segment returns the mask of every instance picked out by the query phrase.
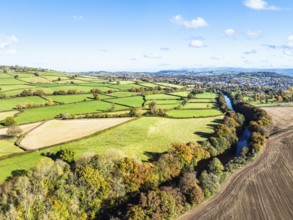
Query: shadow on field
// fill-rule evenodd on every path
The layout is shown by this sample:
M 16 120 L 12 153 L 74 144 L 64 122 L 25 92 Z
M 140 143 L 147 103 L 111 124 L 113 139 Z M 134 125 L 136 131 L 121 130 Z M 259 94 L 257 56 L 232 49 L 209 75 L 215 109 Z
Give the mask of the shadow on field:
M 143 153 L 145 154 L 143 155 L 146 155 L 149 159 L 146 161 L 143 162 L 153 162 L 158 160 L 161 155 L 162 154 L 164 153 L 153 152 L 149 152 L 147 151 Z
M 199 136 L 203 138 L 208 138 L 211 134 L 206 132 L 202 132 L 198 131 L 199 132 L 194 132 L 194 134 Z
M 15 170 L 11 172 L 11 176 L 7 177 L 6 180 L 7 181 L 13 179 L 15 177 L 22 176 L 26 175 L 28 171 L 24 170 Z

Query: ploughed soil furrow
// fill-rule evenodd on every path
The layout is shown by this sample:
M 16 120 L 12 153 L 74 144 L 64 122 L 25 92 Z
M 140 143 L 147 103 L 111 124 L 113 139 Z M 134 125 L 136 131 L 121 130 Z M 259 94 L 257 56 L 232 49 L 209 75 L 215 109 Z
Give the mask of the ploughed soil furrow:
M 285 219 L 293 219 L 293 162 L 292 158 L 293 154 L 293 130 L 287 130 L 276 136 L 272 136 L 269 140 L 267 145 L 264 150 L 263 154 L 254 162 L 243 169 L 234 174 L 231 178 L 215 196 L 196 207 L 179 218 L 180 220 L 195 219 Z M 272 115 L 273 119 L 274 131 L 281 129 L 285 129 L 292 126 L 292 112 L 293 108 L 289 107 L 278 107 L 274 108 L 270 107 L 268 112 Z M 277 115 L 280 111 L 280 116 Z

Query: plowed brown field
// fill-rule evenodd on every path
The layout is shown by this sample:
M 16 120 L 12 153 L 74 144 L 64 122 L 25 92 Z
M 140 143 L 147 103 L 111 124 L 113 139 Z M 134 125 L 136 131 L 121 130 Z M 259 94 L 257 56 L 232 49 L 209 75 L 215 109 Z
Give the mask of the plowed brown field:
M 243 219 L 247 220 L 262 219 L 276 219 L 285 220 L 293 219 L 293 137 L 293 132 L 292 128 L 293 120 L 293 107 L 270 107 L 264 109 L 270 113 L 273 118 L 273 126 L 272 133 L 281 132 L 271 136 L 263 153 L 255 162 L 234 174 L 221 190 L 215 196 L 196 207 L 179 218 L 180 220 L 197 219 Z

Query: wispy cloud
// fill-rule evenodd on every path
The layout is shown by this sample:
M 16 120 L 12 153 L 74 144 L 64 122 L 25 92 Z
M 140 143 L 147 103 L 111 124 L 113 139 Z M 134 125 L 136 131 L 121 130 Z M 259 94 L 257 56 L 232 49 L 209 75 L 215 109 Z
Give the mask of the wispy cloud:
M 282 10 L 282 8 L 269 4 L 267 1 L 263 0 L 245 0 L 244 3 L 245 6 L 252 9 L 257 10 Z
M 144 58 L 155 59 L 160 59 L 161 57 L 162 56 L 157 53 L 148 53 L 143 55 Z
M 13 36 L 0 35 L 0 49 L 8 48 L 12 46 L 13 44 L 18 43 L 18 38 L 16 36 L 12 35 Z
M 80 15 L 75 15 L 71 17 L 76 21 L 81 21 L 85 19 L 84 16 Z
M 97 49 L 97 52 L 102 53 L 106 53 L 109 52 L 105 49 Z
M 162 51 L 169 51 L 170 49 L 171 48 L 163 47 L 159 49 Z
M 187 29 L 197 28 L 204 27 L 208 26 L 208 25 L 207 21 L 203 18 L 202 17 L 198 17 L 194 19 L 190 20 L 185 20 L 181 15 L 177 15 L 173 17 L 172 21 L 176 24 Z
M 260 36 L 261 35 L 261 31 L 260 30 L 252 31 L 250 30 L 246 32 L 246 35 L 247 37 L 253 39 L 251 38 L 256 38 Z
M 229 29 L 225 29 L 224 32 L 227 37 L 234 37 L 238 36 L 245 37 L 250 39 L 254 39 L 259 37 L 261 34 L 262 33 L 261 30 L 251 30 L 245 31 L 241 30 L 237 30 L 233 28 L 227 28 Z
M 236 30 L 232 28 L 229 28 L 224 31 L 226 36 L 230 36 L 228 37 L 233 36 L 237 34 Z
M 192 39 L 190 43 L 189 42 L 189 47 L 197 48 L 201 48 L 206 47 L 205 43 L 200 39 Z
M 243 54 L 247 55 L 256 54 L 257 52 L 257 50 L 250 50 L 248 51 L 244 51 Z
M 288 44 L 280 45 L 268 44 L 262 45 L 265 47 L 272 50 L 278 50 L 282 51 L 284 55 L 291 56 L 293 56 L 293 40 L 291 41 L 290 35 L 288 38 L 289 41 Z

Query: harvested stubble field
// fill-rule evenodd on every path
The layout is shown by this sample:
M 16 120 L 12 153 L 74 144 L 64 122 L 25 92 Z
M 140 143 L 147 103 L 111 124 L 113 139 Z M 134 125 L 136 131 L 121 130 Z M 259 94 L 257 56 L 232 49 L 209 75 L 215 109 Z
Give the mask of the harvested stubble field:
M 95 133 L 109 128 L 128 121 L 132 118 L 112 118 L 110 119 L 95 119 L 73 120 L 52 120 L 44 123 L 40 126 L 28 133 L 22 140 L 20 144 L 23 148 L 29 150 L 33 150 L 70 141 L 82 138 L 83 137 L 88 136 Z
M 271 136 L 261 156 L 256 161 L 233 175 L 220 192 L 213 197 L 179 218 L 180 220 L 193 219 L 293 219 L 293 163 L 292 159 L 293 151 L 292 113 L 293 107 L 277 107 L 275 108 L 265 108 L 273 116 L 273 133 L 280 131 L 280 133 Z

